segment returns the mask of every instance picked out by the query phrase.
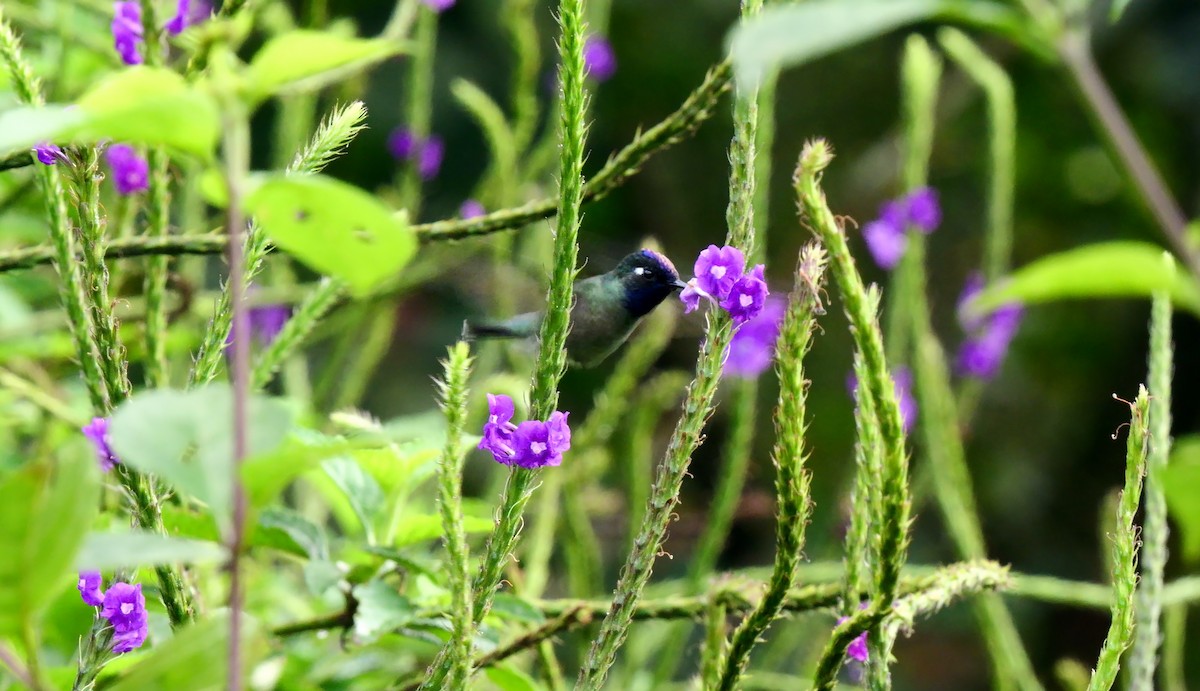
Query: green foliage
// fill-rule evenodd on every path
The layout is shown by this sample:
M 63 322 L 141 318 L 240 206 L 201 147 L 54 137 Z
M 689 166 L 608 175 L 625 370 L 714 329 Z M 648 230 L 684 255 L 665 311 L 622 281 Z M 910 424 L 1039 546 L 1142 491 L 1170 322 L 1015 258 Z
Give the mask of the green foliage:
M 178 563 L 200 563 L 215 562 L 223 558 L 224 552 L 219 545 L 213 542 L 165 536 L 154 533 L 127 531 L 125 532 L 99 533 L 89 534 L 75 559 L 75 570 L 109 570 Z
M 1200 495 L 1200 435 L 1187 435 L 1174 440 L 1168 465 L 1161 469 L 1161 485 L 1166 497 L 1169 510 L 1181 533 L 1181 546 L 1185 558 L 1191 561 L 1200 560 L 1200 503 L 1197 499 Z
M 127 673 L 121 674 L 114 683 L 106 687 L 116 691 L 141 691 L 145 689 L 171 689 L 179 691 L 208 691 L 222 686 L 226 682 L 229 615 L 228 611 L 219 611 L 202 621 L 189 627 L 157 646 L 129 669 Z M 260 626 L 251 618 L 245 616 L 242 625 L 245 630 L 243 638 L 243 670 L 247 671 L 266 651 L 266 643 Z
M 354 631 L 357 637 L 365 641 L 371 641 L 412 621 L 418 614 L 417 609 L 409 599 L 397 593 L 395 589 L 383 582 L 377 580 L 355 587 L 353 593 L 358 604 L 354 621 Z
M 261 99 L 274 94 L 291 94 L 315 91 L 343 80 L 381 61 L 404 52 L 407 46 L 403 42 L 386 39 L 365 39 L 343 36 L 330 32 L 307 30 L 295 30 L 274 37 L 256 52 L 245 73 L 248 95 L 254 99 Z
M 405 221 L 372 196 L 357 187 L 322 175 L 296 176 L 267 176 L 245 200 L 246 211 L 252 214 L 273 243 L 316 270 L 344 281 L 352 294 L 360 297 L 369 294 L 394 277 L 412 257 L 416 250 L 416 239 Z
M 973 303 L 973 309 L 984 312 L 1011 301 L 1036 304 L 1070 298 L 1131 297 L 1148 298 L 1157 292 L 1168 292 L 1174 304 L 1195 314 L 1200 314 L 1200 290 L 1195 279 L 1185 272 L 1171 270 L 1164 262 L 1164 248 L 1148 243 L 1135 241 L 1116 241 L 1089 245 L 1042 257 L 1019 269 L 1006 279 L 986 289 Z
M 0 613 L 0 636 L 19 636 L 34 623 L 54 597 L 70 579 L 72 565 L 97 512 L 100 483 L 96 465 L 91 458 L 74 457 L 53 465 L 43 462 L 34 462 L 0 477 L 0 555 Z
M 122 462 L 163 479 L 180 491 L 205 503 L 222 526 L 229 520 L 232 507 L 231 487 L 233 448 L 232 393 L 226 385 L 212 385 L 191 391 L 157 390 L 138 394 L 114 411 L 110 428 L 113 448 Z M 271 452 L 283 443 L 292 425 L 292 414 L 280 402 L 264 397 L 255 397 L 249 406 L 248 449 L 252 456 Z

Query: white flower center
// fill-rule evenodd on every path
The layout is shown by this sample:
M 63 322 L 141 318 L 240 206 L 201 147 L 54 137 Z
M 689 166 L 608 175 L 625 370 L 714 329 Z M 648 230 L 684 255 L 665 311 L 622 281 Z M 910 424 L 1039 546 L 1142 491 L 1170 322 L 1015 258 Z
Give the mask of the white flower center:
M 540 442 L 531 442 L 530 447 L 531 451 L 536 455 L 542 454 L 547 448 L 547 444 Z
M 725 276 L 727 272 L 727 267 L 720 265 L 715 265 L 710 268 L 710 273 L 714 278 L 719 280 Z
M 124 615 L 129 615 L 133 611 L 134 605 L 131 603 L 122 603 L 120 607 L 121 613 Z
M 86 587 L 86 583 L 85 579 L 81 578 L 78 583 L 78 588 L 82 589 Z
M 751 306 L 753 304 L 754 300 L 752 296 L 747 294 L 742 294 L 744 295 L 739 296 L 739 301 L 740 305 L 744 308 Z

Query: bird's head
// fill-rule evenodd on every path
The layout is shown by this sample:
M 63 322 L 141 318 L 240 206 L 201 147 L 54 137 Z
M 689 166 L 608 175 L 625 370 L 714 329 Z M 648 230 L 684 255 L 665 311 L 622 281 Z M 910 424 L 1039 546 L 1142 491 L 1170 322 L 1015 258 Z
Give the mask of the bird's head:
M 686 287 L 685 283 L 681 281 L 675 267 L 664 255 L 650 249 L 642 249 L 625 257 L 612 272 L 620 283 L 623 293 L 624 306 L 633 316 L 640 317 L 648 313 L 675 291 Z

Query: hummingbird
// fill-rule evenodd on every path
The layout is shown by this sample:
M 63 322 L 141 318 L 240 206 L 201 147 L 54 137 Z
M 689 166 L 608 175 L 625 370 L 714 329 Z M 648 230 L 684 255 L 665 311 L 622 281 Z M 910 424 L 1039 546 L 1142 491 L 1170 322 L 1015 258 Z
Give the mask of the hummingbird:
M 577 281 L 574 286 L 575 302 L 571 311 L 571 327 L 566 340 L 567 357 L 575 364 L 590 368 L 602 361 L 624 343 L 641 320 L 671 294 L 686 287 L 670 260 L 660 253 L 649 249 L 642 249 L 626 256 L 609 272 Z M 464 322 L 463 340 L 492 338 L 515 339 L 536 337 L 543 318 L 543 312 L 529 312 L 498 322 Z

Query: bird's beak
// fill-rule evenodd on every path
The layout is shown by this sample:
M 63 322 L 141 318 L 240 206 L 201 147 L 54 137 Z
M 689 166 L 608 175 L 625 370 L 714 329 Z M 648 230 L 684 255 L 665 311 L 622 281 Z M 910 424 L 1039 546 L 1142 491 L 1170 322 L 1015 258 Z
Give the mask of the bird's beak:
M 682 290 L 687 288 L 689 285 L 681 280 L 677 279 L 672 285 L 674 289 Z

